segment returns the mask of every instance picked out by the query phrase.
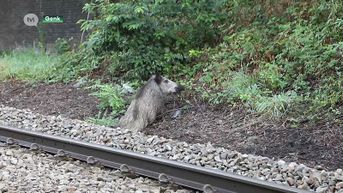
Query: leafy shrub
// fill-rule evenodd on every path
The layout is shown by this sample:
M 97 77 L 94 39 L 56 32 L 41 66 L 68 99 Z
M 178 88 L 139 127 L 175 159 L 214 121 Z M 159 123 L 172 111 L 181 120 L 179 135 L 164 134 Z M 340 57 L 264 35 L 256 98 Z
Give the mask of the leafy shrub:
M 58 38 L 55 42 L 55 48 L 58 54 L 62 54 L 67 52 L 71 50 L 71 47 L 68 41 L 69 40 L 67 40 L 63 38 Z
M 209 101 L 219 102 L 226 101 L 230 103 L 235 102 L 242 102 L 258 112 L 278 117 L 287 112 L 287 108 L 300 102 L 307 105 L 306 110 L 301 112 L 310 115 L 316 114 L 325 108 L 335 111 L 335 107 L 343 103 L 343 89 L 342 62 L 343 38 L 341 29 L 343 24 L 342 15 L 343 4 L 332 1 L 314 1 L 310 3 L 305 1 L 293 2 L 289 1 L 288 5 L 279 9 L 283 11 L 276 13 L 267 12 L 271 7 L 262 2 L 257 3 L 257 6 L 253 6 L 247 1 L 241 0 L 239 5 L 230 4 L 232 11 L 245 17 L 238 17 L 231 32 L 224 37 L 224 41 L 216 47 L 207 49 L 201 57 L 206 58 L 204 61 L 200 61 L 200 65 L 207 70 L 199 70 L 196 74 L 201 73 L 202 89 Z M 242 20 L 247 21 L 251 25 L 246 25 Z M 260 10 L 255 8 L 260 6 Z
M 132 94 L 134 91 L 141 84 L 135 81 L 125 83 L 121 86 L 117 84 L 106 84 L 102 83 L 98 79 L 92 86 L 87 87 L 95 92 L 92 93 L 92 95 L 97 97 L 99 101 L 98 107 L 100 111 L 99 110 L 98 116 L 88 119 L 89 122 L 96 124 L 108 126 L 116 126 L 118 123 L 118 119 L 120 115 L 124 113 L 127 105 L 124 99 L 124 95 L 128 94 Z
M 153 1 L 148 0 L 138 1 L 122 1 L 117 3 L 113 3 L 105 0 L 97 0 L 93 3 L 85 4 L 84 10 L 90 13 L 96 13 L 96 17 L 92 20 L 82 22 L 82 29 L 86 31 L 90 32 L 89 38 L 84 44 L 86 49 L 90 49 L 96 55 L 112 55 L 116 57 L 112 62 L 111 67 L 117 71 L 125 72 L 128 76 L 133 77 L 145 78 L 157 71 L 163 71 L 170 74 L 178 70 L 177 66 L 187 61 L 187 53 L 191 50 L 199 49 L 205 46 L 212 45 L 220 35 L 219 25 L 225 15 L 221 10 L 225 4 L 225 0 L 197 1 L 186 0 L 178 2 L 165 0 Z
M 60 61 L 55 67 L 52 74 L 49 78 L 50 83 L 51 82 L 68 82 L 74 80 L 75 80 L 81 77 L 88 76 L 96 69 L 98 69 L 100 64 L 100 60 L 102 60 L 102 57 L 99 57 L 95 55 L 88 53 L 84 50 L 71 50 L 61 55 L 61 60 Z
M 78 52 L 67 52 L 66 59 L 57 69 L 67 72 L 68 76 L 56 79 L 67 79 L 74 76 L 82 76 L 101 69 L 115 77 L 135 79 L 143 79 L 158 70 L 172 77 L 181 78 L 183 83 L 201 93 L 205 99 L 213 103 L 242 103 L 255 111 L 278 117 L 282 116 L 291 107 L 298 103 L 305 104 L 308 114 L 316 114 L 325 108 L 335 111 L 335 107 L 342 104 L 343 86 L 342 65 L 343 41 L 343 5 L 338 1 L 310 0 L 293 1 L 289 0 L 272 1 L 226 0 L 195 1 L 191 0 L 179 1 L 157 0 L 130 1 L 126 0 L 115 3 L 107 0 L 96 0 L 85 5 L 84 10 L 94 15 L 93 20 L 81 21 L 83 30 L 89 32 L 89 36 Z
M 123 98 L 122 99 L 121 88 L 119 85 L 101 84 L 98 82 L 94 85 L 89 87 L 90 89 L 94 89 L 98 91 L 92 93 L 92 95 L 96 96 L 99 100 L 100 101 L 99 105 L 99 109 L 103 111 L 111 111 L 111 116 L 116 116 L 123 111 L 123 109 L 125 106 L 125 102 Z

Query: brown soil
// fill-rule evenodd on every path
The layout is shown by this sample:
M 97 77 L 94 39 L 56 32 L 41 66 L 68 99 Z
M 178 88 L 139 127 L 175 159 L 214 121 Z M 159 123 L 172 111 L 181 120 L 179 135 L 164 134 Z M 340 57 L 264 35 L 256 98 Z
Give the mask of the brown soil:
M 162 116 L 160 120 L 144 130 L 148 134 L 154 134 L 166 137 L 169 137 L 192 143 L 205 143 L 210 142 L 215 145 L 238 151 L 244 153 L 266 156 L 271 158 L 282 159 L 289 161 L 294 161 L 308 165 L 313 167 L 319 165 L 331 170 L 339 168 L 343 168 L 343 119 L 342 115 L 334 122 L 327 122 L 320 120 L 316 124 L 306 123 L 300 123 L 297 127 L 292 126 L 290 122 L 284 121 L 284 122 L 267 119 L 247 111 L 240 107 L 232 107 L 228 106 L 222 107 L 212 107 L 204 104 L 198 105 L 197 102 L 192 102 L 191 108 L 182 111 L 182 115 L 174 120 L 171 115 L 175 112 L 175 110 Z M 185 106 L 185 104 L 170 104 L 168 109 L 176 109 L 181 106 Z M 341 111 L 343 115 L 343 107 Z
M 26 84 L 16 81 L 11 81 L 4 83 L 0 83 L 0 104 L 15 107 L 21 109 L 25 109 L 27 108 L 39 113 L 46 115 L 60 115 L 74 119 L 79 119 L 84 120 L 90 117 L 94 117 L 97 112 L 97 99 L 94 97 L 89 95 L 89 92 L 82 89 L 78 89 L 72 86 L 74 84 L 53 84 L 49 85 L 41 83 L 33 84 Z
M 289 122 L 278 122 L 264 119 L 257 115 L 247 111 L 240 107 L 212 107 L 196 100 L 192 100 L 188 103 L 168 104 L 169 111 L 159 118 L 156 123 L 143 130 L 146 133 L 172 138 L 191 143 L 205 143 L 210 142 L 215 145 L 224 147 L 244 153 L 248 153 L 270 157 L 279 158 L 289 161 L 295 161 L 306 164 L 310 166 L 321 165 L 328 169 L 343 168 L 343 122 L 342 117 L 338 117 L 335 122 L 320 121 L 315 124 L 306 123 L 302 123 L 293 128 Z M 42 84 L 38 84 L 34 86 L 12 81 L 13 82 L 0 83 L 0 103 L 18 108 L 28 108 L 36 112 L 47 115 L 57 115 L 61 114 L 68 117 L 82 120 L 96 115 L 98 102 L 94 97 L 90 96 L 88 91 L 74 88 L 71 84 L 56 84 L 50 85 Z M 181 116 L 175 119 L 171 117 L 177 107 L 188 107 L 181 111 Z

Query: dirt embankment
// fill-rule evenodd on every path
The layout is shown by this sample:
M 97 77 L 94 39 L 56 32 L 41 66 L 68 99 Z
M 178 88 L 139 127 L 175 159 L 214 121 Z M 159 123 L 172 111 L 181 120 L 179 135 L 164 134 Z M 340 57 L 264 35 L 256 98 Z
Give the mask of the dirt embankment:
M 145 133 L 157 135 L 172 138 L 191 143 L 205 143 L 210 142 L 215 145 L 237 150 L 243 153 L 248 153 L 271 157 L 280 158 L 289 161 L 297 161 L 311 166 L 320 165 L 328 169 L 343 168 L 343 122 L 342 117 L 335 122 L 330 122 L 322 121 L 315 124 L 305 123 L 295 128 L 291 127 L 287 122 L 281 122 L 270 121 L 263 119 L 257 115 L 249 112 L 240 107 L 212 107 L 206 104 L 192 100 L 191 105 L 188 104 L 188 109 L 182 111 L 178 118 L 170 118 L 174 108 L 178 108 L 187 104 L 180 102 L 167 105 L 170 112 L 166 113 L 155 123 L 144 130 Z M 89 92 L 82 89 L 78 89 L 69 84 L 54 84 L 50 85 L 42 84 L 38 84 L 34 86 L 12 81 L 13 82 L 0 83 L 0 103 L 18 108 L 27 108 L 39 113 L 46 115 L 62 115 L 71 118 L 84 120 L 97 114 L 97 107 L 98 102 L 96 98 L 89 95 Z

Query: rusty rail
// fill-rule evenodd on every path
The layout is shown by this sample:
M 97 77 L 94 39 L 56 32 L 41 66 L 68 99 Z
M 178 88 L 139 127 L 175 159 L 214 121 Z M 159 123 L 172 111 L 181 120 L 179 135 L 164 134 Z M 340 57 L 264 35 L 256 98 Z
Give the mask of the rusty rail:
M 253 179 L 214 169 L 209 169 L 188 164 L 155 157 L 128 151 L 120 150 L 97 144 L 88 143 L 71 139 L 39 133 L 31 131 L 4 126 L 0 126 L 0 141 L 4 142 L 10 145 L 15 144 L 37 150 L 41 150 L 62 156 L 67 156 L 84 161 L 90 164 L 97 163 L 112 168 L 119 169 L 123 172 L 136 174 L 156 179 L 164 183 L 172 183 L 209 193 L 215 192 L 222 193 L 306 193 L 306 191 L 290 187 Z

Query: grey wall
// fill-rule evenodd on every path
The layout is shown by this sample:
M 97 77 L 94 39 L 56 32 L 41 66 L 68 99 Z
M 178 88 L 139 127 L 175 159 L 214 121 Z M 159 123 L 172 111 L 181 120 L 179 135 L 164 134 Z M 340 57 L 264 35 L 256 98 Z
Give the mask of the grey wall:
M 46 44 L 53 43 L 58 37 L 67 38 L 72 38 L 75 43 L 79 42 L 81 37 L 80 26 L 76 22 L 80 19 L 86 19 L 86 14 L 82 12 L 82 8 L 86 1 L 87 0 L 0 0 L 0 50 L 9 49 L 24 46 L 33 46 L 34 43 L 37 44 L 39 37 L 39 35 L 37 27 L 30 27 L 25 25 L 22 18 L 28 13 L 33 13 L 37 15 L 41 21 L 44 15 L 54 15 L 63 16 L 64 20 L 64 23 L 58 24 L 44 24 L 41 28 L 45 35 Z

